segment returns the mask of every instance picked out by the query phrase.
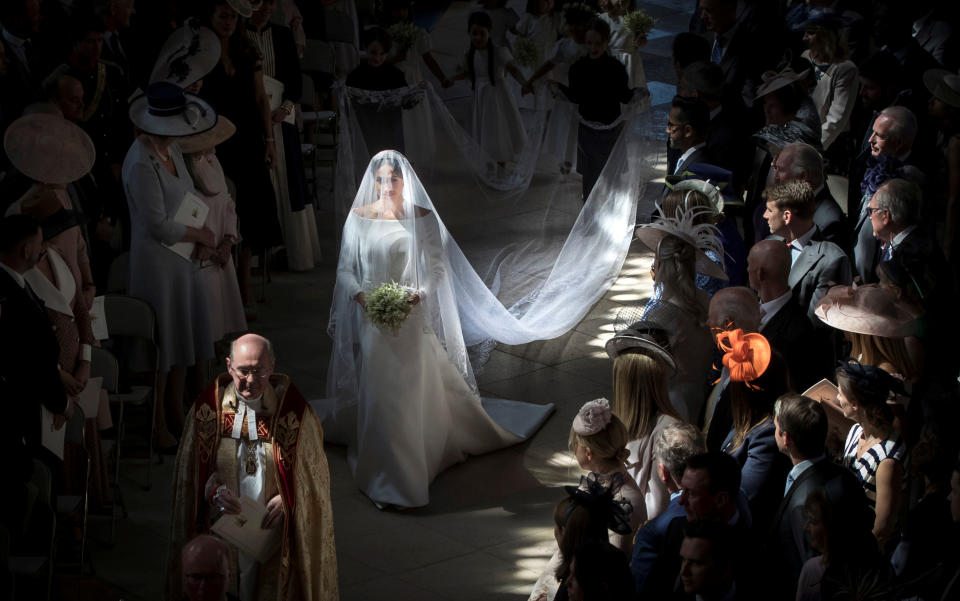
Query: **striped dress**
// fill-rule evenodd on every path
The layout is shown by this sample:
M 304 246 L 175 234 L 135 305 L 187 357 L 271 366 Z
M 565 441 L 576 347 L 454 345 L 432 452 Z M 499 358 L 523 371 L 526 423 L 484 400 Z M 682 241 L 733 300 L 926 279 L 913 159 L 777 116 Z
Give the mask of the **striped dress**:
M 893 438 L 882 441 L 873 446 L 864 453 L 862 457 L 857 458 L 857 448 L 863 432 L 861 424 L 854 424 L 849 431 L 844 448 L 843 465 L 851 469 L 857 476 L 864 488 L 865 493 L 871 508 L 875 508 L 876 500 L 876 472 L 881 462 L 887 459 L 897 460 L 903 464 L 906 460 L 907 448 L 903 440 L 899 435 L 895 434 Z

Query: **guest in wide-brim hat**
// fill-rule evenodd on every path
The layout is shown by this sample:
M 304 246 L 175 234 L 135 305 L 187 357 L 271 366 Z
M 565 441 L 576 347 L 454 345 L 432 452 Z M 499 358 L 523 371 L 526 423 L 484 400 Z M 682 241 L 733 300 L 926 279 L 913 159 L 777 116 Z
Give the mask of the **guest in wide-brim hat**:
M 722 267 L 717 264 L 706 254 L 706 250 L 713 250 L 718 256 L 722 256 L 722 246 L 717 235 L 716 227 L 709 224 L 694 224 L 695 216 L 707 209 L 685 211 L 677 218 L 670 216 L 665 216 L 653 222 L 642 226 L 636 230 L 636 238 L 658 256 L 661 243 L 668 236 L 673 236 L 692 246 L 695 252 L 696 273 L 724 280 L 729 279 Z
M 13 166 L 27 177 L 37 182 L 54 185 L 65 185 L 77 180 L 87 174 L 93 166 L 96 159 L 96 150 L 90 137 L 78 126 L 54 114 L 35 113 L 18 118 L 9 126 L 4 136 L 4 148 Z
M 164 137 L 182 137 L 206 132 L 216 125 L 218 117 L 212 106 L 198 96 L 185 92 L 180 86 L 167 82 L 158 82 L 150 85 L 146 93 L 134 99 L 129 106 L 129 116 L 134 125 L 144 133 Z
M 178 139 L 177 143 L 181 150 L 185 154 L 193 154 L 209 150 L 224 142 L 233 136 L 236 132 L 236 126 L 227 117 L 219 116 L 216 126 L 202 133 L 186 136 Z
M 168 37 L 159 54 L 150 77 L 150 84 L 163 81 L 187 88 L 203 78 L 215 68 L 221 57 L 221 47 L 219 39 L 213 31 L 203 26 L 195 19 L 188 19 L 182 27 L 176 30 Z

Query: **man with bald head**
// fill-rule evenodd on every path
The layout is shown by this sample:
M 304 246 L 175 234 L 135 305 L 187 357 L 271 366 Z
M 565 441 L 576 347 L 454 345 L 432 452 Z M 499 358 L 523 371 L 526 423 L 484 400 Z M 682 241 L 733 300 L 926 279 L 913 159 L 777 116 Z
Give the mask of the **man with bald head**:
M 168 585 L 169 598 L 174 600 L 180 577 L 176 557 L 177 549 L 193 536 L 206 532 L 221 515 L 249 515 L 257 506 L 264 515 L 258 527 L 278 530 L 279 549 L 263 564 L 240 550 L 230 549 L 230 581 L 227 589 L 244 601 L 284 599 L 312 601 L 337 597 L 337 572 L 328 469 L 319 419 L 287 376 L 274 373 L 275 357 L 270 340 L 256 334 L 246 334 L 233 341 L 226 372 L 218 376 L 212 386 L 198 397 L 189 414 L 177 456 L 171 538 L 171 558 Z
M 789 366 L 794 386 L 802 391 L 828 374 L 830 365 L 820 358 L 831 348 L 825 340 L 817 336 L 813 326 L 807 318 L 807 310 L 796 301 L 788 281 L 791 268 L 790 252 L 784 243 L 773 240 L 763 240 L 753 246 L 748 256 L 748 276 L 751 287 L 760 298 L 760 333 L 764 335 L 773 347 L 782 353 Z
M 226 592 L 230 581 L 230 549 L 221 539 L 208 535 L 199 535 L 184 545 L 181 555 L 183 601 L 235 601 L 237 597 Z

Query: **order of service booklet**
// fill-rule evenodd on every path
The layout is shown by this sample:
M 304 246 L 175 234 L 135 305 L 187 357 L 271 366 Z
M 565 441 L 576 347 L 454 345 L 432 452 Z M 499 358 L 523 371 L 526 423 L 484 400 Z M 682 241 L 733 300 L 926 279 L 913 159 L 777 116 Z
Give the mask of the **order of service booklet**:
M 209 212 L 209 208 L 197 195 L 192 192 L 187 192 L 178 209 L 174 216 L 174 222 L 198 229 L 202 228 Z M 167 248 L 179 255 L 187 261 L 193 261 L 192 255 L 194 250 L 195 244 L 191 242 L 178 242 L 172 245 L 163 245 Z
M 240 497 L 241 512 L 237 514 L 223 514 L 213 525 L 211 530 L 226 541 L 261 563 L 269 561 L 279 548 L 282 534 L 282 527 L 266 529 L 260 528 L 266 512 L 266 507 L 246 497 Z

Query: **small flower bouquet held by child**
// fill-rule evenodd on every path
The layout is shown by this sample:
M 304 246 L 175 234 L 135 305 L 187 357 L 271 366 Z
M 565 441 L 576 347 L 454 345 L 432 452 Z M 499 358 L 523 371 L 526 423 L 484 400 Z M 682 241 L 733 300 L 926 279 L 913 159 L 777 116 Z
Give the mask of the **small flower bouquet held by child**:
M 624 27 L 628 30 L 635 36 L 639 36 L 646 37 L 652 29 L 657 20 L 642 10 L 637 10 L 626 13 L 623 18 Z
M 541 62 L 540 51 L 535 41 L 529 38 L 523 37 L 518 37 L 514 43 L 513 54 L 514 59 L 517 65 L 524 67 L 537 67 Z
M 402 21 L 393 25 L 388 28 L 388 33 L 391 39 L 396 46 L 399 52 L 403 52 L 408 50 L 415 44 L 418 34 L 417 27 L 411 23 Z
M 372 291 L 366 298 L 365 312 L 369 321 L 375 326 L 382 330 L 388 330 L 396 334 L 412 309 L 411 296 L 411 290 L 395 282 L 382 284 Z

